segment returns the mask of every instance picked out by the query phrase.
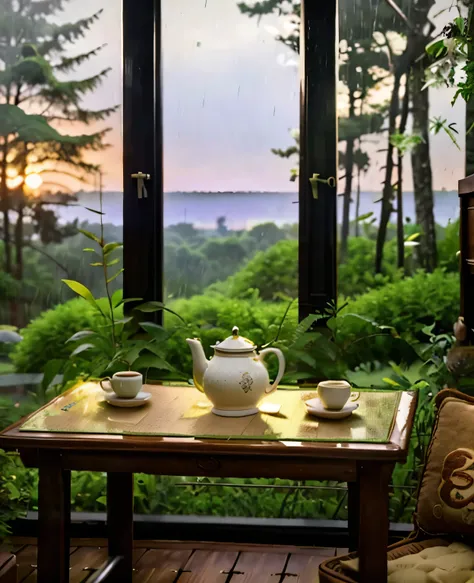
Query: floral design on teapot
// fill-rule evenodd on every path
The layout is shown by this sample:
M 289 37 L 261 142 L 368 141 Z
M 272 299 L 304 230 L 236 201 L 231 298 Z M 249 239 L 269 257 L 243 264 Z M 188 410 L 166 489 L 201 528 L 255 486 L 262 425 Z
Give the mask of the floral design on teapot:
M 254 381 L 250 374 L 246 372 L 242 374 L 242 378 L 239 384 L 244 392 L 247 393 L 252 390 L 251 387 Z

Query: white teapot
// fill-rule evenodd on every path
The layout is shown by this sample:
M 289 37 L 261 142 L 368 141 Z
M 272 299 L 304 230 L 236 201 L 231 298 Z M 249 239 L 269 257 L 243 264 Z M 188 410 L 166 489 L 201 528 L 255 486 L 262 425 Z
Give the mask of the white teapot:
M 257 414 L 259 403 L 263 397 L 275 391 L 285 371 L 285 359 L 280 349 L 268 348 L 257 354 L 255 345 L 249 340 L 239 335 L 239 327 L 233 327 L 232 335 L 222 342 L 214 345 L 214 357 L 207 361 L 200 339 L 187 339 L 193 358 L 193 377 L 195 386 L 208 397 L 214 406 L 212 410 L 216 415 L 228 417 L 240 417 Z M 271 385 L 266 367 L 264 363 L 264 357 L 269 354 L 274 354 L 278 357 L 279 369 L 275 382 Z

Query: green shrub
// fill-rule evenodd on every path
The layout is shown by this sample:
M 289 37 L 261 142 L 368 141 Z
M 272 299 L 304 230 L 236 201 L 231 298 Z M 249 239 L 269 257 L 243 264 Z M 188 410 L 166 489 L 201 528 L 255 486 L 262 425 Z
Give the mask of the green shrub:
M 338 288 L 339 294 L 345 297 L 354 297 L 367 292 L 371 289 L 380 288 L 391 282 L 400 280 L 402 276 L 400 271 L 396 268 L 396 242 L 393 240 L 387 242 L 384 248 L 384 256 L 383 273 L 379 274 L 374 273 L 376 241 L 363 237 L 350 237 L 348 240 L 348 249 L 347 258 L 345 262 L 339 265 L 338 276 Z
M 24 340 L 17 344 L 11 354 L 11 358 L 17 372 L 26 373 L 38 373 L 42 372 L 45 364 L 52 359 L 68 358 L 72 347 L 64 343 L 76 332 L 96 326 L 101 324 L 97 320 L 96 312 L 93 307 L 80 297 L 57 306 L 53 309 L 44 312 L 38 317 L 29 323 L 27 327 L 21 332 Z
M 286 297 L 296 298 L 298 293 L 298 240 L 281 240 L 264 251 L 260 251 L 239 271 L 224 283 L 227 294 L 234 298 L 247 298 L 253 295 L 255 290 L 258 290 L 260 299 L 271 301 L 280 299 L 282 295 Z
M 457 273 L 459 270 L 459 259 L 456 255 L 460 248 L 460 237 L 459 230 L 460 228 L 459 219 L 455 221 L 448 224 L 448 225 L 443 231 L 438 243 L 438 257 L 439 265 L 448 271 Z
M 430 274 L 419 270 L 415 275 L 387 285 L 382 288 L 373 290 L 357 298 L 351 302 L 347 310 L 370 318 L 379 324 L 393 326 L 408 342 L 417 340 L 426 342 L 427 338 L 421 330 L 426 326 L 435 323 L 434 333 L 451 332 L 454 323 L 459 315 L 460 288 L 459 275 L 452 273 L 448 273 L 443 269 L 438 269 Z
M 275 303 L 264 302 L 256 297 L 249 300 L 232 299 L 219 294 L 209 294 L 175 301 L 168 305 L 181 316 L 190 326 L 179 329 L 167 342 L 165 358 L 171 364 L 191 377 L 192 367 L 192 360 L 190 351 L 185 341 L 188 336 L 200 337 L 204 348 L 208 356 L 212 356 L 213 352 L 210 346 L 230 336 L 233 326 L 239 326 L 241 334 L 249 338 L 256 344 L 261 346 L 273 339 L 276 335 L 288 304 L 283 302 Z M 296 303 L 289 312 L 282 333 L 295 328 L 297 317 L 297 308 Z M 165 320 L 166 326 L 177 326 L 180 322 L 173 316 L 166 313 Z M 271 372 L 274 364 L 270 358 L 269 362 Z

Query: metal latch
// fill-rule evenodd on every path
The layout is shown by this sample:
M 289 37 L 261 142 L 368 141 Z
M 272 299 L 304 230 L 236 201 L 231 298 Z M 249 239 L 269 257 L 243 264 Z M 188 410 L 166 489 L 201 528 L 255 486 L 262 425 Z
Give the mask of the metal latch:
M 319 184 L 326 184 L 332 188 L 336 188 L 336 178 L 332 177 L 325 179 L 320 178 L 320 174 L 314 173 L 312 178 L 310 178 L 310 182 L 314 199 L 319 199 Z
M 132 178 L 137 180 L 137 189 L 138 199 L 147 198 L 149 197 L 147 191 L 144 180 L 151 180 L 151 175 L 145 173 L 139 172 L 131 175 Z

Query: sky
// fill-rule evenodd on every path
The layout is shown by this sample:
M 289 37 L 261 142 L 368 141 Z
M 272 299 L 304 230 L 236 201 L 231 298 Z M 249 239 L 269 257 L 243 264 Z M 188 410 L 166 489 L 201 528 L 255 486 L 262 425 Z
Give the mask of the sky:
M 265 17 L 259 22 L 239 13 L 236 0 L 162 0 L 164 29 L 163 34 L 164 148 L 165 191 L 294 191 L 297 187 L 288 180 L 292 163 L 272 155 L 271 148 L 285 148 L 293 143 L 289 131 L 299 125 L 299 76 L 297 58 L 273 37 L 275 29 L 282 29 L 285 23 L 275 17 Z M 121 104 L 121 0 L 70 0 L 60 17 L 61 21 L 76 20 L 93 13 L 102 5 L 104 11 L 99 22 L 94 25 L 85 37 L 71 47 L 71 55 L 107 43 L 100 54 L 77 69 L 76 78 L 89 76 L 108 66 L 113 68 L 102 87 L 86 98 L 85 105 L 93 109 Z M 435 189 L 456 190 L 458 179 L 464 175 L 463 152 L 457 150 L 446 135 L 432 136 L 432 154 Z M 105 190 L 122 191 L 121 111 L 108 120 L 112 129 L 109 135 L 110 148 L 98 157 L 104 168 Z M 436 89 L 431 92 L 431 117 L 440 116 L 456 123 L 462 136 L 465 127 L 463 105 L 460 101 L 453 109 L 450 104 L 452 90 Z M 362 189 L 369 191 L 379 191 L 382 178 L 383 155 L 377 152 L 382 142 L 365 145 L 372 158 L 371 170 L 363 177 Z M 451 0 L 438 0 L 433 14 L 451 4 Z M 411 184 L 410 164 L 406 164 L 406 185 Z M 446 15 L 436 19 L 441 27 Z

